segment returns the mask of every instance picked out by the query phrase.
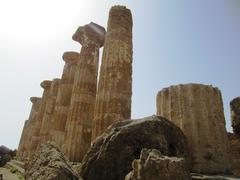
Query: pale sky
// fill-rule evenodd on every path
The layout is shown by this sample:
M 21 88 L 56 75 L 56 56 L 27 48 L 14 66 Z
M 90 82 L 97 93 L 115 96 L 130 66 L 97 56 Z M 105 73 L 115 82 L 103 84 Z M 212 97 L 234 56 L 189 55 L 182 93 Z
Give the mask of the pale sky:
M 62 54 L 66 51 L 80 51 L 80 45 L 70 38 L 78 26 L 94 22 L 106 27 L 109 9 L 113 5 L 125 5 L 132 10 L 133 18 L 133 43 L 134 47 L 132 117 L 139 118 L 155 114 L 156 110 L 156 94 L 162 88 L 181 83 L 197 83 L 210 84 L 220 88 L 223 96 L 227 129 L 231 131 L 229 108 L 229 101 L 233 98 L 240 95 L 239 70 L 240 64 L 240 0 L 234 0 L 131 0 L 51 0 L 0 0 L 0 79 L 1 83 L 0 94 L 0 144 L 17 149 L 24 122 L 29 116 L 31 105 L 29 98 L 33 96 L 41 96 L 42 90 L 39 85 L 41 81 L 60 77 L 63 67 Z

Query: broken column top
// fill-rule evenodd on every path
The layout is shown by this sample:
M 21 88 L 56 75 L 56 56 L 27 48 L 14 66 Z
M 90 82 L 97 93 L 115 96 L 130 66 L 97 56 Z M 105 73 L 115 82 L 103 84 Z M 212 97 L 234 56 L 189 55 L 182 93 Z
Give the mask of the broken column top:
M 48 80 L 45 80 L 41 82 L 40 86 L 44 89 L 50 88 L 52 81 Z
M 104 43 L 105 37 L 105 32 L 106 34 L 105 28 L 95 23 L 92 22 L 84 26 L 80 26 L 73 35 L 72 38 L 75 41 L 79 42 L 81 45 L 94 44 L 99 45 L 97 46 L 102 47 Z
M 108 31 L 110 31 L 114 29 L 119 29 L 117 28 L 126 29 L 128 31 L 130 30 L 131 32 L 133 22 L 132 21 L 132 17 L 131 10 L 125 7 L 126 6 L 122 6 L 116 5 L 118 6 L 113 6 L 110 10 L 109 14 L 108 27 Z
M 79 53 L 77 52 L 72 51 L 68 51 L 68 52 L 63 53 L 62 57 L 65 62 L 66 63 L 70 65 L 75 64 L 76 64 L 79 59 Z
M 41 98 L 39 97 L 32 97 L 31 96 L 30 101 L 34 104 L 41 100 Z

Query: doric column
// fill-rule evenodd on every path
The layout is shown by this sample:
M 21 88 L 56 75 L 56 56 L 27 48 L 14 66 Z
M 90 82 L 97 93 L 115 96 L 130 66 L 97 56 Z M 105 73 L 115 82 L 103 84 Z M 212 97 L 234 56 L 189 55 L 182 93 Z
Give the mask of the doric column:
M 92 139 L 92 141 L 98 136 L 110 125 L 115 122 L 131 118 L 131 107 L 132 85 L 132 18 L 131 11 L 125 7 L 121 6 L 115 6 L 111 8 L 109 15 L 108 25 L 104 47 L 98 87 L 95 106 Z
M 211 86 L 199 84 L 187 84 L 181 85 L 171 86 L 160 91 L 157 96 L 157 115 L 165 117 L 177 125 L 187 137 L 192 164 L 192 172 L 205 173 L 209 174 L 214 173 L 226 173 L 229 169 L 229 160 L 228 151 L 229 149 L 223 109 L 223 105 L 221 93 L 219 89 Z
M 233 131 L 235 135 L 239 138 L 240 138 L 240 97 L 238 97 L 234 98 L 230 103 L 231 113 L 231 119 Z
M 65 145 L 64 149 L 66 154 L 71 161 L 81 161 L 86 152 L 90 146 L 91 142 L 92 121 L 93 117 L 96 92 L 97 84 L 97 78 L 99 55 L 99 50 L 101 46 L 103 46 L 105 34 L 105 29 L 102 27 L 94 23 L 91 23 L 84 26 L 78 28 L 78 29 L 73 36 L 73 40 L 79 42 L 82 46 L 79 59 L 78 66 L 75 77 L 74 82 L 72 95 L 70 109 L 67 122 L 67 131 Z
M 47 142 L 47 141 L 52 139 L 49 133 L 52 128 L 54 127 L 53 124 L 53 114 L 56 102 L 57 95 L 59 88 L 60 83 L 60 79 L 53 79 L 49 90 L 49 94 L 47 99 L 46 102 L 46 106 L 44 111 L 43 118 L 40 131 L 40 144 Z
M 65 62 L 65 63 L 60 83 L 59 90 L 57 96 L 56 103 L 54 111 L 53 120 L 53 128 L 52 128 L 50 133 L 52 137 L 52 139 L 60 148 L 64 142 L 67 117 L 69 110 L 70 103 L 72 94 L 72 90 L 74 79 L 75 74 L 77 66 L 77 63 L 79 59 L 79 53 L 75 52 L 65 52 L 62 57 Z
M 26 137 L 29 132 L 27 131 L 29 131 L 28 126 L 28 122 L 30 121 L 26 120 L 25 121 L 24 126 L 22 132 L 18 148 L 17 153 L 17 157 L 21 158 L 23 155 L 23 151 L 24 151 L 26 147 L 25 146 L 26 138 L 28 137 Z
M 30 145 L 29 149 L 31 153 L 30 154 L 34 153 L 34 152 L 38 146 L 40 141 L 40 131 L 42 124 L 44 114 L 46 106 L 46 103 L 49 97 L 49 93 L 52 81 L 45 80 L 40 84 L 43 89 L 44 89 L 43 92 L 42 98 L 39 107 L 39 109 L 37 114 L 36 121 L 34 124 L 32 137 L 30 139 Z
M 37 115 L 41 101 L 41 98 L 35 97 L 31 97 L 30 100 L 32 102 L 32 106 L 31 111 L 29 117 L 27 121 L 25 121 L 24 129 L 23 130 L 21 139 L 18 151 L 18 157 L 20 157 L 24 159 L 29 153 L 29 149 L 31 145 L 30 141 L 32 136 L 33 136 L 33 130 L 35 126 L 36 120 Z

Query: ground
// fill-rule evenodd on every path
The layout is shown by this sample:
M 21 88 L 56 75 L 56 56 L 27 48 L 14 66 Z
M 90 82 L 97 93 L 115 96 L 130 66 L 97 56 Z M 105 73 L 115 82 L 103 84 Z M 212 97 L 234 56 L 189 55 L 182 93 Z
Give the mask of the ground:
M 3 176 L 3 179 L 1 180 L 18 180 L 23 179 L 21 180 L 25 179 L 19 175 L 11 173 L 9 169 L 2 167 L 0 167 L 0 174 L 4 175 Z

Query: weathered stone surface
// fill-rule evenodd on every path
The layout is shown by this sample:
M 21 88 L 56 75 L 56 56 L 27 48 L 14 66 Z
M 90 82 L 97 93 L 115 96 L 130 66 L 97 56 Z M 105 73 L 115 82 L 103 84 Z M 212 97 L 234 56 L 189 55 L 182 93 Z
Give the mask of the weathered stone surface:
M 21 159 L 22 160 L 28 156 L 31 151 L 30 150 L 32 146 L 31 142 L 33 134 L 36 128 L 37 116 L 38 111 L 40 106 L 41 100 L 41 98 L 35 97 L 31 97 L 30 100 L 32 103 L 31 113 L 30 113 L 29 117 L 24 126 L 21 138 L 19 145 L 19 147 L 17 153 L 17 157 Z
M 159 115 L 167 118 L 182 129 L 188 140 L 190 155 L 191 153 L 192 169 L 193 172 L 204 173 L 224 173 L 229 171 L 230 167 L 228 152 L 228 143 L 223 108 L 223 104 L 220 90 L 211 86 L 196 84 L 187 84 L 183 85 L 178 85 L 165 88 L 157 94 L 157 115 Z
M 134 159 L 138 159 L 143 148 L 152 149 L 156 149 L 160 151 L 163 155 L 181 157 L 185 157 L 188 161 L 188 154 L 186 141 L 185 137 L 180 129 L 172 123 L 164 118 L 156 116 L 152 116 L 137 120 L 129 120 L 118 122 L 109 127 L 95 142 L 84 158 L 82 164 L 82 169 L 80 173 L 84 179 L 89 180 L 123 180 L 127 173 L 131 171 L 131 164 Z
M 233 175 L 240 177 L 240 141 L 238 137 L 234 134 L 230 133 L 228 133 L 228 136 L 230 144 L 230 151 L 229 153 L 231 157 L 231 161 L 232 171 Z
M 110 9 L 108 24 L 104 47 L 98 87 L 95 106 L 94 114 L 92 140 L 93 141 L 110 125 L 115 122 L 131 118 L 131 107 L 132 85 L 132 16 L 130 10 L 123 6 L 115 6 Z
M 68 161 L 56 146 L 53 145 L 48 143 L 49 144 L 42 144 L 37 151 L 33 159 L 28 165 L 26 169 L 26 179 L 31 180 L 40 180 L 44 179 L 51 180 L 78 180 L 78 177 L 75 175 L 73 170 L 71 166 Z
M 53 121 L 53 126 L 50 131 L 50 135 L 51 135 L 53 141 L 60 147 L 63 145 L 66 132 L 66 124 L 68 113 L 69 112 L 73 86 L 75 74 L 77 69 L 77 64 L 79 60 L 79 53 L 70 51 L 71 52 L 65 52 L 62 57 L 65 62 L 65 63 L 62 75 L 60 82 L 56 100 L 56 104 L 54 109 L 52 121 Z
M 71 161 L 81 161 L 83 157 L 89 148 L 91 143 L 92 123 L 95 102 L 96 96 L 97 80 L 99 57 L 99 51 L 100 47 L 104 44 L 105 30 L 104 28 L 94 23 L 91 23 L 84 26 L 80 26 L 73 36 L 73 40 L 78 41 L 82 46 L 75 76 L 74 81 L 71 100 L 70 108 L 67 121 L 66 134 L 64 149 L 66 154 Z
M 233 130 L 233 131 L 240 139 L 240 97 L 236 97 L 238 98 L 234 98 L 230 103 L 231 113 L 231 118 Z
M 29 145 L 30 143 L 29 151 L 29 155 L 33 154 L 37 148 L 40 142 L 40 132 L 42 124 L 44 114 L 46 107 L 47 100 L 49 99 L 50 88 L 52 83 L 52 81 L 46 80 L 40 84 L 43 89 L 44 89 L 43 92 L 42 98 L 40 102 L 37 114 L 36 121 L 35 119 L 33 130 L 30 138 Z
M 54 111 L 55 106 L 58 92 L 60 84 L 60 79 L 53 79 L 51 84 L 49 92 L 49 96 L 46 101 L 46 106 L 43 117 L 40 132 L 40 144 L 44 143 L 52 139 L 51 135 L 50 137 L 50 132 L 53 127 L 55 127 L 53 123 L 53 119 Z
M 125 180 L 177 180 L 189 180 L 191 179 L 190 174 L 187 163 L 185 162 L 184 158 L 171 157 L 165 156 L 162 155 L 161 152 L 155 149 L 143 149 L 141 152 L 140 158 L 133 161 L 132 166 L 133 170 L 125 177 Z

